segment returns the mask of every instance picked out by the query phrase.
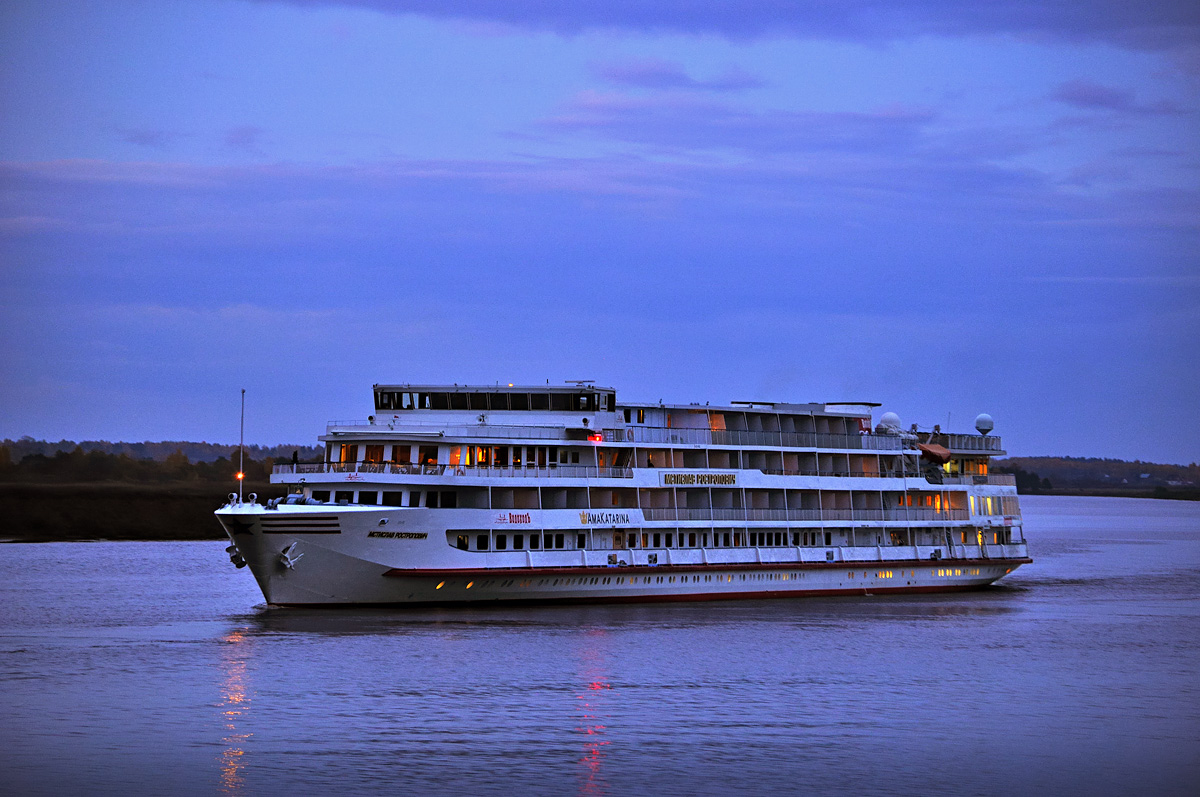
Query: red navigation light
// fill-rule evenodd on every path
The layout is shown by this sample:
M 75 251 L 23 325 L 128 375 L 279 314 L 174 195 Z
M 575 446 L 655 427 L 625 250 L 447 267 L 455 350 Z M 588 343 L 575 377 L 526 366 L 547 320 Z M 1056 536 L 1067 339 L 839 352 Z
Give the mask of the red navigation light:
M 245 474 L 244 473 L 239 471 L 235 476 L 236 479 L 240 481 L 244 479 Z
M 603 439 L 602 434 L 596 433 L 592 433 L 594 434 L 589 434 L 587 439 L 592 442 L 601 442 Z

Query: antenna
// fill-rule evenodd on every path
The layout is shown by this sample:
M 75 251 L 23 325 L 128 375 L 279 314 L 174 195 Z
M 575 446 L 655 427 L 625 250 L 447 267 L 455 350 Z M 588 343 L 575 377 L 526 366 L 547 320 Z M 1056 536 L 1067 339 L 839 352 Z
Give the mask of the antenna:
M 239 502 L 241 504 L 244 479 L 244 423 L 245 395 L 246 391 L 243 387 L 241 390 L 241 414 L 239 438 L 239 470 L 236 476 L 239 483 Z

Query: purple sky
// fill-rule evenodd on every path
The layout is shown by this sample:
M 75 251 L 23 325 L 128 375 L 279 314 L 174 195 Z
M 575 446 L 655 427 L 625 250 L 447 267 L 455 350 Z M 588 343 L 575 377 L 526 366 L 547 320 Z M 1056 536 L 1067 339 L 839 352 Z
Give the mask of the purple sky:
M 1200 458 L 1200 5 L 1194 2 L 874 0 L 870 2 L 423 2 L 10 0 L 0 12 L 0 437 L 237 440 L 238 388 L 248 388 L 247 437 L 252 443 L 312 442 L 328 419 L 367 416 L 372 382 L 537 382 L 592 378 L 640 401 L 877 400 L 909 422 L 968 430 L 976 413 L 991 412 L 1011 454 L 1100 456 L 1187 463 Z

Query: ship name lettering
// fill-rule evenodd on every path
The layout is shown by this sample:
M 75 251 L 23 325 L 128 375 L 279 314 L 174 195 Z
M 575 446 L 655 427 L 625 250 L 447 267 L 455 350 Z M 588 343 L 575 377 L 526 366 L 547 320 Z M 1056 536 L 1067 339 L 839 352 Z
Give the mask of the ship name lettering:
M 736 474 L 730 473 L 663 473 L 662 478 L 664 486 L 686 486 L 731 485 L 736 484 Z
M 631 522 L 629 513 L 613 512 L 588 512 L 584 511 L 580 513 L 580 520 L 581 524 L 627 524 Z
M 381 531 L 371 531 L 368 535 L 369 538 L 409 539 L 426 539 L 428 535 L 422 532 L 403 532 Z

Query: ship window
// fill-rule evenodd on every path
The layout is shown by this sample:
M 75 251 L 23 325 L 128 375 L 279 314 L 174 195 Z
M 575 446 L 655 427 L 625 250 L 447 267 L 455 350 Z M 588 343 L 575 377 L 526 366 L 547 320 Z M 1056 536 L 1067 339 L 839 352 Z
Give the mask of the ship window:
M 341 444 L 340 449 L 340 462 L 345 463 L 353 462 L 357 461 L 358 444 Z
M 792 532 L 792 546 L 800 546 L 800 532 Z
M 512 449 L 512 466 L 515 468 L 521 467 L 522 463 L 523 446 L 514 446 Z
M 419 464 L 423 466 L 437 463 L 438 459 L 438 446 L 419 446 L 418 457 Z
M 508 394 L 502 393 L 491 393 L 489 399 L 490 411 L 505 411 L 509 409 L 509 405 Z
M 469 549 L 469 539 L 468 535 L 457 535 L 456 547 L 459 549 L 465 551 Z
M 488 550 L 489 544 L 489 534 L 478 534 L 476 538 L 476 549 L 484 551 Z
M 637 533 L 630 533 L 628 537 L 628 547 L 632 549 L 637 547 Z
M 484 393 L 474 393 L 469 395 L 469 408 L 473 411 L 484 411 L 489 409 L 488 394 Z
M 631 422 L 631 409 L 627 408 L 624 411 L 624 420 L 627 424 Z
M 353 501 L 353 491 L 335 491 L 334 501 L 341 504 L 342 502 L 349 503 Z
M 657 548 L 660 547 L 661 541 L 661 537 L 660 533 L 653 533 L 653 547 Z
M 364 461 L 368 463 L 382 463 L 384 454 L 384 445 L 365 445 Z
M 531 533 L 529 537 L 529 548 L 535 550 L 539 548 L 540 540 L 540 533 Z
M 377 505 L 378 501 L 378 491 L 359 491 L 358 496 L 358 503 L 365 505 Z
M 382 504 L 386 506 L 402 506 L 403 493 L 399 491 L 383 491 Z
M 576 451 L 571 453 L 571 460 L 572 464 L 579 464 L 580 460 L 580 455 L 578 451 Z
M 431 393 L 431 409 L 438 410 L 445 410 L 449 409 L 449 397 L 447 393 Z
M 530 395 L 530 409 L 536 411 L 544 411 L 550 409 L 550 402 L 549 395 L 544 393 L 535 393 Z
M 564 548 L 565 542 L 565 535 L 561 533 L 554 535 L 555 548 L 560 549 Z
M 524 411 L 529 409 L 528 400 L 528 394 L 520 393 L 516 393 L 512 394 L 509 394 L 510 409 Z
M 409 492 L 409 507 L 419 507 L 421 504 L 421 491 L 414 491 Z
M 394 445 L 392 451 L 392 463 L 405 465 L 410 464 L 411 458 L 411 445 Z
M 600 404 L 599 409 L 602 411 L 608 411 L 610 408 L 610 397 L 608 393 L 599 394 L 600 398 Z
M 673 533 L 665 533 L 665 547 L 673 547 Z
M 376 393 L 376 409 L 391 409 L 392 405 L 392 399 L 391 401 L 392 394 L 384 392 Z
M 493 466 L 503 468 L 509 467 L 509 450 L 507 446 L 501 446 L 493 448 Z
M 730 539 L 731 541 L 730 532 L 725 532 L 724 535 L 723 547 L 730 547 L 731 544 Z
M 457 495 L 456 491 L 442 491 L 440 494 L 440 504 L 442 508 L 457 508 Z
M 514 550 L 519 550 L 523 549 L 524 545 L 524 534 L 515 534 L 513 538 L 513 546 Z
M 403 409 L 405 410 L 412 409 L 414 404 L 413 394 L 411 393 L 406 392 L 398 394 L 399 402 L 395 405 L 394 409 Z
M 505 550 L 507 547 L 507 534 L 496 534 L 496 544 L 495 546 L 496 550 Z
M 571 403 L 571 398 L 569 394 L 563 393 L 550 393 L 550 409 L 554 411 L 566 411 L 570 409 Z
M 453 410 L 464 410 L 468 409 L 468 399 L 467 394 L 457 392 L 449 394 L 449 408 Z
M 586 548 L 586 534 L 582 533 L 577 535 L 576 548 L 581 550 Z
M 824 533 L 824 544 L 828 546 L 828 545 L 832 545 L 832 533 L 828 531 Z
M 330 490 L 312 490 L 311 497 L 315 500 L 325 502 L 329 502 Z
M 637 423 L 641 424 L 645 423 L 645 409 L 637 409 Z

